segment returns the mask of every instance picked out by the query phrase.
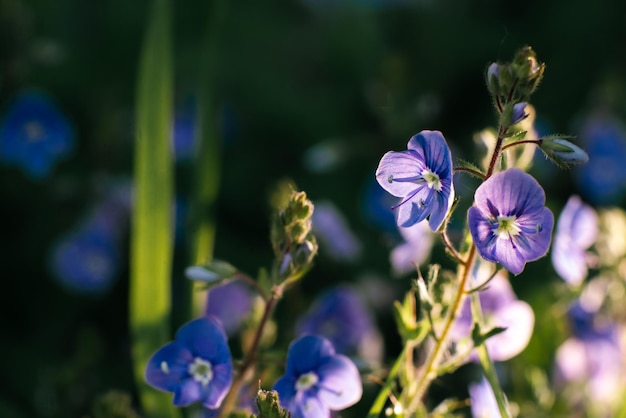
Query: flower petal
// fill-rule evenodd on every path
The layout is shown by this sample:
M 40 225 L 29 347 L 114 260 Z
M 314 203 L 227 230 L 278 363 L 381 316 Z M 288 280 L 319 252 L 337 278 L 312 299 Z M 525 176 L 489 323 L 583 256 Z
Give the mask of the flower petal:
M 331 409 L 338 410 L 346 408 L 354 404 L 359 401 L 362 395 L 362 384 L 358 370 L 352 361 L 342 355 L 338 355 L 329 359 L 318 368 L 319 384 L 320 389 L 318 395 L 320 400 Z
M 192 360 L 193 356 L 189 350 L 183 345 L 177 342 L 172 342 L 165 345 L 152 355 L 147 364 L 145 375 L 147 383 L 156 388 L 165 391 L 174 392 L 178 386 L 181 380 L 188 376 L 188 365 Z
M 203 391 L 202 384 L 190 377 L 182 380 L 176 389 L 174 393 L 173 404 L 176 406 L 187 406 L 199 401 L 203 399 Z
M 398 152 L 390 151 L 383 155 L 376 171 L 376 178 L 381 187 L 394 196 L 401 197 L 407 196 L 415 191 L 416 187 L 415 181 L 421 178 L 421 174 L 425 167 L 424 162 L 420 155 L 411 149 L 406 151 Z
M 539 184 L 532 176 L 517 168 L 512 168 L 502 172 L 496 173 L 479 186 L 475 194 L 475 204 L 483 213 L 492 215 L 494 217 L 501 215 L 509 216 L 514 215 L 519 217 L 522 213 L 530 213 L 541 210 L 545 204 L 545 194 L 542 188 Z M 498 209 L 498 213 L 493 213 L 495 207 Z
M 287 360 L 286 375 L 298 377 L 303 374 L 316 370 L 323 361 L 330 357 L 335 355 L 335 350 L 331 343 L 327 339 L 311 335 L 307 335 L 292 343 L 289 348 Z
M 218 408 L 227 394 L 232 384 L 232 364 L 230 363 L 218 364 L 212 367 L 213 376 L 202 395 L 203 405 L 209 408 Z
M 217 321 L 211 317 L 202 317 L 189 322 L 182 326 L 176 333 L 176 341 L 185 346 L 187 346 L 194 356 L 200 357 L 208 361 L 213 365 L 228 363 L 232 360 L 225 333 Z

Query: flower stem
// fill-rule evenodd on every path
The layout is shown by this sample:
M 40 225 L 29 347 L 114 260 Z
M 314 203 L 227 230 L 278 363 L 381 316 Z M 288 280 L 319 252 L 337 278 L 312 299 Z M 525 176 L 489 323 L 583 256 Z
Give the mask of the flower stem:
M 494 364 L 489 355 L 485 342 L 483 342 L 476 348 L 482 368 L 495 396 L 498 407 L 501 417 L 508 418 L 511 416 L 506 397 L 499 383 Z M 484 321 L 483 315 L 478 292 L 471 293 L 471 309 L 473 318 L 482 328 Z
M 282 290 L 281 286 L 277 286 L 272 292 L 271 296 L 267 299 L 263 315 L 255 334 L 251 346 L 242 363 L 229 391 L 222 404 L 219 416 L 219 418 L 226 418 L 236 405 L 237 399 L 242 386 L 246 378 L 247 373 L 254 364 L 256 360 L 258 348 L 266 325 L 271 317 L 273 311 L 282 294 Z
M 443 328 L 439 334 L 439 338 L 430 352 L 415 382 L 410 391 L 411 402 L 406 411 L 408 416 L 415 412 L 430 383 L 437 377 L 436 371 L 447 346 L 449 333 L 456 318 L 463 304 L 464 298 L 466 296 L 465 289 L 476 254 L 476 248 L 473 243 L 469 248 L 467 258 L 465 263 L 459 264 L 459 271 L 460 277 L 454 300 L 451 305 L 446 316 Z
M 400 367 L 404 360 L 407 351 L 407 347 L 404 347 L 400 354 L 397 358 L 390 371 L 384 384 L 368 413 L 367 418 L 378 418 L 384 407 L 391 391 L 391 388 L 395 379 L 398 374 Z

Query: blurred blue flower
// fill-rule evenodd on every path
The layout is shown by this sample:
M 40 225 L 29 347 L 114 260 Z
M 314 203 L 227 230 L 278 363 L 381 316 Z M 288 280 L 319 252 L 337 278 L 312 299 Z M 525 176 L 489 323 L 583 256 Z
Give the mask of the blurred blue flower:
M 411 272 L 415 272 L 417 267 L 423 265 L 430 255 L 432 248 L 435 234 L 429 229 L 426 223 L 419 223 L 408 228 L 398 227 L 399 232 L 405 241 L 393 248 L 390 254 L 390 260 L 393 271 L 395 275 L 402 275 Z
M 331 410 L 341 410 L 353 405 L 361 398 L 363 388 L 358 369 L 348 357 L 340 354 L 336 354 L 331 342 L 323 338 L 309 335 L 301 338 L 292 343 L 289 348 L 285 373 L 274 385 L 274 389 L 278 392 L 282 406 L 292 413 L 292 418 L 328 418 Z
M 203 317 L 184 324 L 176 333 L 175 341 L 166 344 L 153 354 L 146 367 L 145 376 L 146 382 L 157 389 L 174 393 L 173 404 L 177 406 L 186 406 L 200 401 L 205 407 L 213 409 L 218 408 L 230 388 L 232 381 L 232 370 L 231 355 L 225 333 L 216 320 L 209 317 Z
M 238 332 L 243 322 L 251 312 L 254 296 L 249 287 L 244 283 L 239 280 L 234 280 L 224 284 L 210 288 L 208 292 L 205 315 L 214 317 L 220 321 L 227 335 L 232 336 Z
M 339 353 L 351 356 L 355 354 L 364 359 L 375 361 L 379 360 L 382 354 L 380 338 L 373 319 L 370 312 L 357 291 L 348 285 L 341 285 L 326 291 L 317 298 L 309 310 L 298 322 L 296 326 L 296 332 L 297 336 L 310 335 L 317 335 L 327 338 Z
M 608 115 L 597 114 L 590 117 L 584 125 L 578 137 L 581 146 L 587 153 L 589 157 L 589 162 L 576 168 L 575 175 L 575 181 L 582 194 L 593 204 L 602 206 L 617 204 L 621 201 L 626 190 L 626 145 L 626 130 L 620 121 Z
M 592 207 L 586 204 L 578 196 L 574 195 L 569 198 L 558 219 L 551 253 L 552 263 L 556 271 L 562 279 L 573 285 L 578 285 L 587 277 L 588 268 L 592 262 L 590 255 L 587 251 L 597 239 L 599 230 L 599 222 L 598 215 Z
M 0 124 L 0 160 L 6 164 L 21 167 L 27 175 L 36 180 L 46 178 L 59 159 L 69 154 L 73 149 L 75 140 L 73 128 L 70 122 L 58 107 L 52 98 L 42 92 L 34 90 L 27 90 L 18 94 L 10 104 L 2 117 Z
M 483 376 L 481 380 L 477 383 L 472 383 L 468 386 L 468 390 L 470 397 L 470 405 L 473 418 L 492 418 L 499 417 L 500 413 L 495 396 L 491 387 L 485 377 Z
M 512 168 L 492 176 L 479 186 L 475 193 L 474 205 L 468 210 L 468 226 L 477 249 L 482 258 L 493 263 L 499 263 L 512 273 L 517 274 L 522 272 L 527 261 L 533 261 L 545 255 L 549 249 L 554 221 L 553 214 L 545 205 L 545 193 L 537 181 L 530 175 L 517 168 Z
M 413 136 L 408 142 L 406 151 L 399 152 L 389 151 L 382 157 L 376 172 L 376 178 L 381 187 L 391 194 L 403 200 L 391 209 L 398 209 L 397 220 L 398 225 L 402 227 L 409 227 L 428 218 L 430 227 L 434 232 L 440 227 L 449 211 L 454 199 L 454 192 L 452 179 L 453 169 L 450 150 L 441 132 L 424 130 Z
M 195 105 L 191 102 L 185 104 L 175 111 L 173 126 L 172 142 L 176 161 L 185 161 L 189 160 L 194 156 L 196 149 L 196 142 L 195 138 L 196 132 L 196 112 Z
M 130 187 L 128 183 L 123 182 L 112 186 L 105 197 L 86 218 L 82 220 L 76 228 L 60 238 L 53 246 L 50 255 L 50 268 L 54 277 L 59 284 L 69 291 L 85 294 L 104 294 L 114 285 L 120 262 L 120 242 L 128 223 L 130 207 Z
M 333 203 L 325 201 L 315 202 L 315 209 L 312 216 L 312 225 L 315 236 L 320 241 L 322 250 L 332 258 L 341 261 L 355 261 L 360 256 L 362 248 L 360 242 L 351 230 L 345 218 Z
M 582 404 L 589 408 L 600 408 L 603 412 L 594 416 L 613 416 L 614 408 L 623 398 L 623 388 L 626 383 L 626 349 L 623 345 L 624 337 L 624 329 L 620 329 L 618 325 L 602 318 L 597 311 L 578 300 L 571 305 L 568 311 L 568 317 L 570 321 L 572 336 L 564 341 L 556 351 L 554 379 L 556 388 L 567 397 L 568 401 L 580 409 Z
M 489 282 L 486 288 L 479 293 L 486 329 L 481 330 L 485 332 L 494 327 L 506 328 L 506 330 L 488 339 L 485 343 L 492 359 L 496 361 L 505 361 L 521 353 L 527 346 L 532 336 L 534 325 L 534 313 L 529 304 L 517 298 L 504 272 L 500 271 Z M 471 344 L 471 331 L 473 324 L 473 320 L 469 298 L 467 298 L 460 314 L 451 331 L 451 335 L 460 352 L 466 344 Z M 491 275 L 487 264 L 483 263 L 476 274 L 475 285 L 482 283 Z M 477 355 L 474 350 L 468 359 L 473 361 L 477 359 Z

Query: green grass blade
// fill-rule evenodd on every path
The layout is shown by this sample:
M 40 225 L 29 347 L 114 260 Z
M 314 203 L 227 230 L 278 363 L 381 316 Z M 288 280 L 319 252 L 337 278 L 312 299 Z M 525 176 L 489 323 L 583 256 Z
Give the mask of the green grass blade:
M 134 181 L 134 205 L 131 230 L 130 327 L 135 377 L 144 417 L 177 417 L 180 413 L 171 404 L 171 394 L 161 392 L 147 385 L 144 379 L 145 366 L 150 356 L 161 346 L 171 339 L 170 325 L 171 291 L 170 287 L 173 245 L 172 224 L 173 163 L 170 147 L 172 105 L 172 81 L 170 4 L 168 0 L 154 0 L 149 18 L 139 64 L 136 98 L 136 131 Z
M 191 245 L 190 264 L 202 264 L 210 261 L 213 256 L 215 233 L 215 208 L 219 187 L 221 166 L 220 133 L 218 125 L 217 99 L 216 88 L 217 84 L 216 71 L 219 60 L 220 35 L 224 24 L 228 2 L 223 0 L 215 0 L 210 11 L 210 17 L 205 36 L 201 58 L 198 98 L 197 131 L 196 139 L 199 143 L 195 164 L 193 191 L 191 233 Z M 191 293 L 191 317 L 200 315 L 204 304 L 205 292 L 194 292 L 189 285 Z

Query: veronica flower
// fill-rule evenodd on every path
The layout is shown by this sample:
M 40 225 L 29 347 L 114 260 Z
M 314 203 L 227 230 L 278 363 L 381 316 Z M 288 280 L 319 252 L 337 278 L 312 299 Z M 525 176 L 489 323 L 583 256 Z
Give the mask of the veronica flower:
M 298 322 L 296 328 L 297 335 L 317 335 L 327 338 L 339 353 L 347 355 L 357 354 L 361 357 L 373 360 L 379 360 L 382 351 L 380 339 L 370 312 L 359 294 L 351 287 L 343 285 L 328 290 L 318 297 L 307 313 Z
M 492 176 L 479 186 L 475 193 L 474 205 L 468 210 L 468 225 L 474 242 L 481 257 L 490 262 L 499 263 L 512 273 L 517 274 L 522 272 L 527 261 L 533 261 L 545 255 L 549 249 L 554 221 L 551 211 L 545 207 L 545 195 L 543 190 L 533 177 L 517 168 L 512 168 Z
M 205 311 L 205 315 L 214 317 L 219 320 L 225 331 L 228 335 L 232 335 L 238 332 L 241 325 L 251 312 L 254 297 L 249 287 L 244 283 L 239 280 L 234 280 L 224 284 L 213 287 L 208 291 L 207 302 Z
M 301 338 L 292 343 L 289 348 L 285 373 L 275 384 L 274 388 L 279 394 L 281 405 L 291 413 L 293 418 L 329 418 L 331 410 L 341 410 L 353 405 L 361 398 L 363 388 L 358 370 L 352 361 L 344 355 L 336 354 L 331 342 L 323 338 L 309 335 Z
M 532 336 L 534 324 L 534 313 L 529 304 L 517 298 L 504 272 L 499 272 L 489 282 L 485 289 L 479 292 L 485 327 L 484 332 L 497 327 L 506 328 L 504 331 L 489 338 L 485 343 L 492 359 L 496 361 L 505 361 L 516 356 L 526 348 Z M 451 331 L 451 336 L 461 351 L 464 345 L 471 343 L 471 330 L 473 326 L 473 319 L 471 309 L 471 300 L 467 298 L 460 314 Z M 484 282 L 489 276 L 482 267 L 478 275 L 482 277 L 479 282 Z M 473 361 L 477 359 L 477 355 L 474 350 L 468 359 Z
M 598 236 L 599 226 L 598 216 L 593 208 L 585 203 L 577 196 L 570 196 L 558 219 L 551 256 L 553 265 L 559 276 L 569 283 L 575 285 L 579 284 L 587 277 L 588 267 L 591 262 L 590 256 L 587 251 L 596 240 Z
M 19 94 L 14 100 L 3 116 L 0 125 L 0 159 L 8 164 L 19 166 L 33 179 L 41 179 L 47 176 L 56 162 L 70 152 L 74 145 L 74 131 L 69 121 L 50 97 L 39 91 L 29 90 Z
M 168 392 L 174 392 L 173 404 L 177 406 L 187 406 L 193 403 L 200 402 L 206 407 L 213 409 L 218 408 L 226 395 L 232 383 L 232 372 L 231 355 L 224 331 L 215 319 L 204 317 L 186 323 L 177 331 L 175 340 L 165 345 L 152 355 L 147 364 L 145 375 L 147 383 L 156 388 Z
M 390 260 L 393 271 L 396 275 L 400 275 L 416 271 L 416 266 L 422 265 L 430 255 L 434 240 L 434 235 L 425 223 L 420 223 L 407 228 L 398 227 L 399 232 L 405 241 L 393 248 L 390 254 Z
M 406 151 L 399 152 L 389 151 L 382 158 L 376 171 L 376 178 L 381 187 L 391 194 L 402 199 L 393 209 L 398 209 L 397 220 L 398 225 L 402 227 L 409 227 L 428 218 L 430 227 L 434 232 L 441 226 L 453 202 L 454 194 L 452 179 L 453 171 L 451 153 L 441 132 L 424 130 L 415 135 L 409 140 Z

